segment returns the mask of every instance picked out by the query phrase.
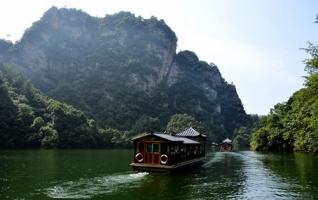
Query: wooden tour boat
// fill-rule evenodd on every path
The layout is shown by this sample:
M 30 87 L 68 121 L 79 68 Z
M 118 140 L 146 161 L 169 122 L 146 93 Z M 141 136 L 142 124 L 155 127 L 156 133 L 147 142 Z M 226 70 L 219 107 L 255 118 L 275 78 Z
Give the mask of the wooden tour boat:
M 153 133 L 140 135 L 133 138 L 132 140 L 134 143 L 134 159 L 131 165 L 135 171 L 173 171 L 179 169 L 190 168 L 202 164 L 205 159 L 205 151 L 206 135 L 199 133 L 191 127 L 184 131 L 173 135 L 165 133 Z
M 233 149 L 233 147 L 232 140 L 231 140 L 228 138 L 227 138 L 224 140 L 223 141 L 219 146 L 220 146 L 220 151 L 232 151 Z

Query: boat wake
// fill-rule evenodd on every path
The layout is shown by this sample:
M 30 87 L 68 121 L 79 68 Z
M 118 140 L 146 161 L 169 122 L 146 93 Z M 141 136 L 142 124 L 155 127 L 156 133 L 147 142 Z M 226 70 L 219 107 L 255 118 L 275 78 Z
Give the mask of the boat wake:
M 53 198 L 57 198 L 62 199 L 60 198 L 75 199 L 87 199 L 97 195 L 110 193 L 115 192 L 119 190 L 137 187 L 142 179 L 150 173 L 144 172 L 140 173 L 118 174 L 101 177 L 87 178 L 83 178 L 76 181 L 70 181 L 64 182 L 55 186 L 43 189 L 43 191 L 48 197 Z
M 223 158 L 224 157 L 222 153 L 218 152 L 216 152 L 213 157 L 213 158 L 208 161 L 201 166 L 204 168 L 210 168 L 213 164 L 214 163 L 220 162 Z

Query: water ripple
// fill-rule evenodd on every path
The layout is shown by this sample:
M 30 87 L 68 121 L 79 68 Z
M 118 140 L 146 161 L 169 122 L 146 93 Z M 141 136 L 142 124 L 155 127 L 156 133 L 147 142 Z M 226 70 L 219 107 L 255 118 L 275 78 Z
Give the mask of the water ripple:
M 80 199 L 85 199 L 90 198 L 97 195 L 109 193 L 124 189 L 136 187 L 140 182 L 148 173 L 145 172 L 141 173 L 118 174 L 101 177 L 87 178 L 83 178 L 76 181 L 70 181 L 64 182 L 55 186 L 43 189 L 44 194 L 51 198 L 57 198 Z
M 204 168 L 209 168 L 215 163 L 219 162 L 224 158 L 224 154 L 223 154 L 219 152 L 218 152 L 214 154 L 213 158 L 208 161 L 201 166 Z

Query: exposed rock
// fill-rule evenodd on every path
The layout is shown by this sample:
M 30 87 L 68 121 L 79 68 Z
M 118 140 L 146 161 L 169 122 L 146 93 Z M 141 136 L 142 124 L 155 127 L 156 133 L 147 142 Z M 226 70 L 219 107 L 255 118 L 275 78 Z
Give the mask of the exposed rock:
M 9 59 L 10 49 L 14 48 L 13 47 L 13 46 L 12 42 L 5 40 L 0 39 L 0 60 L 5 61 Z
M 0 42 L 0 60 L 4 61 L 9 60 L 20 67 L 38 88 L 53 97 L 71 104 L 91 115 L 102 125 L 123 129 L 129 129 L 143 115 L 159 117 L 163 124 L 175 113 L 187 113 L 204 122 L 210 127 L 225 127 L 225 131 L 229 133 L 245 121 L 246 115 L 243 107 L 234 87 L 226 82 L 215 65 L 200 61 L 194 52 L 188 51 L 182 51 L 176 54 L 177 38 L 175 34 L 165 22 L 156 18 L 144 19 L 127 12 L 121 12 L 101 18 L 92 17 L 80 10 L 51 7 L 41 19 L 33 24 L 25 33 L 21 41 L 14 45 Z

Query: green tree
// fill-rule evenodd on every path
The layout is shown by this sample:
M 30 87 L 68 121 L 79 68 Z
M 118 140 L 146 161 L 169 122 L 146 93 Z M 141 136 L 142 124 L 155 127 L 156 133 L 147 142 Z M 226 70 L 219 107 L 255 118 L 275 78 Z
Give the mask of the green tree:
M 41 142 L 41 146 L 44 147 L 49 148 L 56 147 L 59 143 L 59 139 L 58 132 L 50 126 L 43 126 L 45 127 L 41 127 L 39 131 L 43 138 Z
M 130 142 L 127 132 L 123 132 L 116 129 L 108 128 L 104 129 L 99 129 L 99 133 L 103 142 L 102 143 L 102 147 L 112 148 L 121 147 L 126 147 L 130 145 Z
M 260 126 L 253 134 L 251 142 L 251 145 L 254 150 L 270 150 L 301 151 L 318 153 L 318 47 L 310 42 L 307 48 L 305 48 L 306 52 L 310 54 L 311 58 L 305 61 L 306 66 L 305 69 L 308 74 L 305 78 L 305 84 L 303 88 L 293 94 L 286 103 L 281 103 L 276 105 L 267 116 L 263 118 Z
M 49 98 L 44 95 L 39 91 L 35 89 L 31 83 L 25 79 L 22 75 L 11 70 L 10 66 L 0 65 L 0 148 L 17 147 L 40 147 L 51 148 L 55 147 L 74 148 L 98 147 L 100 145 L 97 141 L 100 137 L 98 133 L 95 121 L 90 119 L 80 111 L 71 106 Z
M 0 78 L 0 129 L 0 148 L 9 147 L 15 147 L 16 145 L 16 141 L 19 139 L 21 131 L 20 130 L 18 116 L 18 109 L 14 104 L 9 95 L 7 86 L 6 86 L 4 81 L 3 81 L 1 75 Z
M 136 133 L 137 134 L 147 132 L 145 133 L 149 133 L 159 131 L 161 130 L 161 124 L 159 118 L 155 117 L 156 118 L 143 115 L 140 119 L 136 121 L 135 125 L 133 126 L 132 131 Z
M 174 115 L 173 115 L 167 125 L 167 131 L 171 133 L 177 133 L 182 131 L 186 129 L 187 128 L 192 127 L 200 132 L 205 132 L 205 128 L 204 125 L 196 120 L 192 116 L 185 114 L 176 114 Z
M 54 129 L 58 132 L 59 136 L 59 146 L 68 148 L 75 147 L 92 147 L 97 146 L 96 138 L 94 136 L 94 132 L 97 132 L 96 127 L 90 127 L 89 121 L 83 113 L 68 105 L 59 102 L 51 99 L 48 106 L 48 110 L 52 119 L 53 119 L 52 124 Z
M 233 144 L 235 149 L 249 149 L 250 145 L 251 130 L 247 127 L 240 127 L 240 128 L 235 130 L 234 135 Z

